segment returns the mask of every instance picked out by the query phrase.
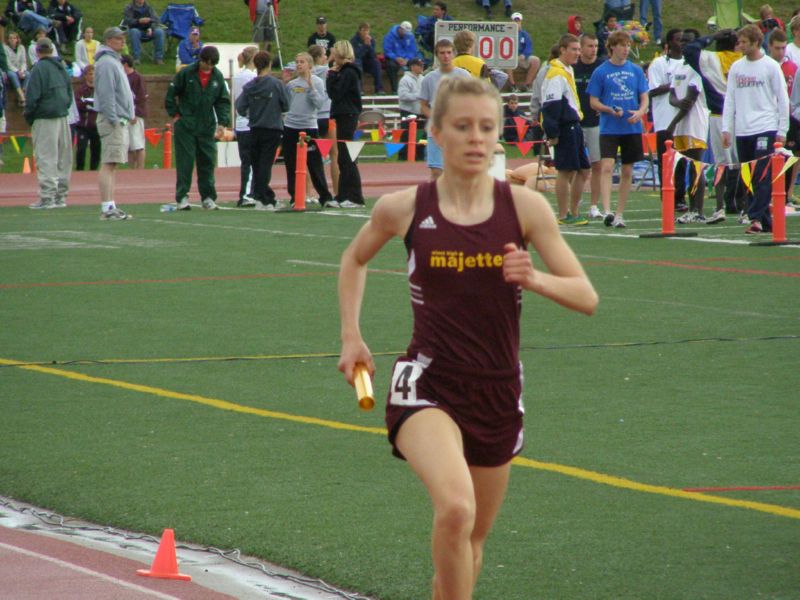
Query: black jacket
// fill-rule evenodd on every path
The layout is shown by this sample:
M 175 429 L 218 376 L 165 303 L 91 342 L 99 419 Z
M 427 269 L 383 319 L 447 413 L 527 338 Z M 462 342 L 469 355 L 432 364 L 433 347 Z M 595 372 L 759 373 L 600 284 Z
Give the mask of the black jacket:
M 362 113 L 362 76 L 361 71 L 354 63 L 345 63 L 339 71 L 329 70 L 326 85 L 328 95 L 331 100 L 330 117 L 335 118 L 341 115 L 356 115 Z

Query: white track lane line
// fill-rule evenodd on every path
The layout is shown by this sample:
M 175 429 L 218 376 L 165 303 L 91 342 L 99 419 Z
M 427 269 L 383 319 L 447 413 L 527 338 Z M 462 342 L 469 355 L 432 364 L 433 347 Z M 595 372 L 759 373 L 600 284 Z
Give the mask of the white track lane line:
M 0 548 L 49 562 L 68 569 L 103 580 L 128 589 L 146 594 L 164 600 L 181 600 L 177 597 L 169 595 L 153 590 L 119 579 L 69 563 L 53 557 L 35 552 L 26 549 L 0 542 Z

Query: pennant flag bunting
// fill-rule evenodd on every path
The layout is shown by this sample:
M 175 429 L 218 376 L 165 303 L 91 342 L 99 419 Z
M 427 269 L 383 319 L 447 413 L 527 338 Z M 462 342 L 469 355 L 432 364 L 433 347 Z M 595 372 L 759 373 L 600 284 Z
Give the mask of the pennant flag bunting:
M 372 130 L 368 133 L 370 133 L 370 137 L 373 142 L 378 142 L 380 139 L 380 132 L 377 130 Z
M 365 133 L 361 130 L 356 130 L 358 131 L 355 131 L 353 136 L 354 138 L 354 140 L 359 140 L 364 134 Z
M 378 130 L 380 137 L 380 139 L 384 139 L 386 136 L 386 132 L 384 127 L 382 123 L 378 123 Z
M 516 126 L 517 136 L 518 134 L 518 140 L 524 140 L 525 135 L 529 127 L 528 123 L 525 119 L 521 117 L 515 116 L 513 119 Z
M 18 154 L 22 153 L 21 152 L 21 148 L 16 137 L 16 136 L 11 135 L 10 138 L 12 145 L 17 153 Z
M 725 165 L 721 164 L 716 166 L 716 171 L 713 184 L 716 188 L 725 170 Z
M 697 160 L 693 160 L 692 163 L 695 169 L 695 178 L 693 182 L 690 190 L 690 194 L 694 194 L 696 191 L 705 172 L 705 168 L 702 162 Z
M 782 169 L 778 174 L 773 180 L 773 182 L 777 180 L 780 176 L 786 173 L 800 158 L 796 156 L 791 156 L 793 157 L 788 158 L 785 163 Z
M 750 163 L 742 163 L 740 170 L 740 176 L 742 181 L 745 185 L 748 190 L 752 193 L 751 176 L 751 172 Z
M 397 154 L 406 144 L 402 143 L 389 143 L 388 141 L 385 145 L 387 157 L 391 157 Z
M 526 142 L 516 142 L 515 144 L 524 158 L 527 154 L 531 149 L 534 142 L 528 141 Z
M 163 134 L 154 128 L 150 128 L 145 130 L 145 136 L 148 142 L 153 146 L 157 146 L 161 139 Z
M 357 160 L 366 143 L 366 142 L 351 141 L 347 141 L 345 144 L 352 161 Z
M 331 139 L 316 139 L 316 144 L 323 158 L 327 158 L 329 154 L 333 144 L 335 140 Z
M 396 143 L 400 141 L 403 134 L 404 130 L 400 129 L 396 129 L 391 132 L 392 141 Z

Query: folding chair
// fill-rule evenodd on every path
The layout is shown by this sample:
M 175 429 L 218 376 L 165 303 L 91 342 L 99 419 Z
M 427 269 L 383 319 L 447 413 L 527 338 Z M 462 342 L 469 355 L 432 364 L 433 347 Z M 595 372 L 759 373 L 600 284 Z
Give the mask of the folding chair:
M 656 169 L 658 165 L 657 154 L 656 132 L 642 133 L 642 144 L 648 166 L 645 172 L 636 184 L 635 191 L 638 191 L 647 179 L 649 173 L 651 185 L 654 190 L 658 188 L 658 181 L 656 177 Z
M 160 23 L 166 27 L 167 45 L 166 52 L 171 48 L 173 38 L 179 41 L 188 38 L 190 30 L 194 26 L 201 27 L 204 23 L 204 19 L 202 19 L 193 4 L 169 3 L 160 17 Z

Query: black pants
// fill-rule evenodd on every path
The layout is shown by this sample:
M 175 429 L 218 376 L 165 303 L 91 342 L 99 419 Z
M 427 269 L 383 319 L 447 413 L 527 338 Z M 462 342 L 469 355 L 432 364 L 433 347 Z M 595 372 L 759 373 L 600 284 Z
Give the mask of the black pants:
M 76 171 L 84 171 L 87 146 L 90 152 L 90 157 L 89 170 L 98 170 L 100 160 L 101 146 L 100 138 L 96 127 L 92 128 L 76 127 L 77 138 L 76 155 Z
M 250 148 L 251 140 L 251 131 L 235 131 L 240 162 L 240 180 L 239 201 L 242 201 L 245 195 L 253 197 L 253 187 L 251 183 L 249 190 L 247 185 L 250 181 L 251 170 L 252 164 Z
M 771 161 L 770 156 L 773 152 L 773 146 L 776 135 L 776 131 L 771 131 L 749 136 L 736 136 L 736 146 L 739 162 L 744 163 L 759 159 L 751 175 L 751 184 L 753 191 L 753 196 L 748 208 L 748 216 L 752 222 L 756 220 L 760 222 L 764 231 L 772 231 L 772 221 L 769 208 L 771 199 Z
M 252 190 L 253 198 L 264 204 L 275 204 L 276 195 L 270 186 L 272 168 L 278 148 L 284 133 L 280 130 L 254 127 L 250 130 L 247 142 L 248 146 L 248 157 L 253 170 Z M 244 174 L 244 162 L 243 160 L 242 177 L 245 187 L 247 182 Z
M 283 134 L 283 152 L 287 175 L 287 182 L 289 193 L 293 203 L 295 199 L 295 178 L 297 145 L 301 131 L 305 131 L 307 135 L 307 169 L 313 185 L 319 196 L 319 200 L 322 205 L 331 200 L 332 196 L 327 185 L 321 154 L 316 144 L 311 140 L 318 137 L 318 129 L 308 129 L 302 130 L 285 127 Z
M 344 141 L 353 139 L 358 123 L 358 114 L 351 115 L 337 115 L 335 119 L 337 128 L 338 165 L 340 170 L 339 189 L 337 200 L 341 202 L 347 200 L 357 204 L 364 204 L 360 174 L 356 161 L 352 160 L 346 145 Z

